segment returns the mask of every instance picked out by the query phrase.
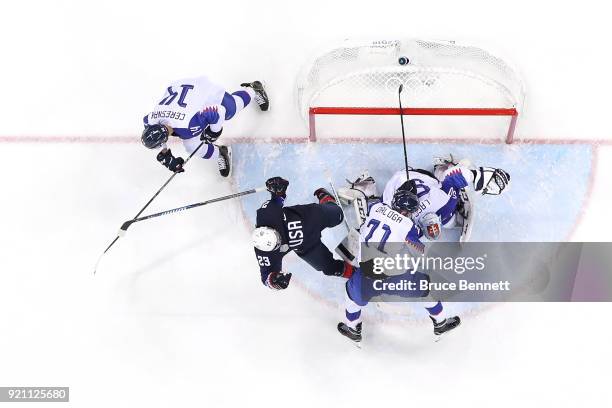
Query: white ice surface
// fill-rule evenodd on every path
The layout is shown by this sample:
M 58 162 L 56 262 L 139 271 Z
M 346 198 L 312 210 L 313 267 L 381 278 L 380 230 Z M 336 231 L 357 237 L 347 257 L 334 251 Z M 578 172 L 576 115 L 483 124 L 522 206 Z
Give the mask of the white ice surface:
M 94 262 L 123 221 L 133 216 L 168 175 L 138 143 L 130 144 L 1 144 L 0 257 L 0 385 L 70 385 L 72 405 L 77 407 L 194 406 L 403 406 L 420 404 L 454 406 L 607 406 L 612 334 L 606 322 L 611 304 L 506 304 L 464 317 L 464 325 L 451 337 L 434 345 L 427 324 L 369 323 L 363 350 L 354 348 L 334 330 L 342 311 L 312 298 L 297 286 L 278 294 L 261 286 L 248 238 L 249 232 L 237 201 L 134 225 L 102 262 L 97 278 L 91 276 Z M 292 5 L 278 2 L 81 2 L 64 0 L 55 2 L 31 1 L 4 5 L 0 34 L 3 50 L 0 136 L 138 136 L 141 118 L 169 79 L 205 72 L 230 86 L 246 79 L 266 79 L 275 109 L 267 118 L 248 110 L 228 128 L 226 136 L 304 136 L 306 131 L 293 106 L 293 79 L 306 54 L 323 42 L 349 37 L 392 37 L 400 35 L 464 40 L 498 52 L 519 67 L 529 89 L 520 134 L 528 138 L 609 139 L 608 92 L 611 88 L 608 14 L 599 2 L 540 4 L 520 1 L 502 6 L 486 1 L 394 2 L 311 2 Z M 231 184 L 220 180 L 212 163 L 192 162 L 187 173 L 176 178 L 149 210 L 154 211 L 233 192 Z M 609 184 L 606 175 L 612 173 L 612 148 L 598 148 L 597 172 L 581 220 L 573 236 L 576 240 L 609 240 Z
M 3 135 L 132 135 L 136 133 L 143 115 L 159 97 L 169 80 L 204 73 L 230 88 L 245 80 L 262 79 L 267 80 L 275 114 L 253 128 L 254 115 L 250 114 L 226 130 L 228 135 L 267 137 L 306 135 L 304 124 L 297 125 L 298 117 L 294 104 L 293 86 L 297 71 L 313 52 L 346 38 L 385 39 L 410 37 L 454 40 L 477 45 L 498 55 L 517 67 L 525 80 L 527 92 L 524 116 L 520 122 L 519 135 L 530 138 L 607 138 L 610 134 L 608 119 L 609 91 L 612 87 L 609 68 L 612 57 L 608 51 L 610 32 L 607 9 L 603 3 L 596 1 L 547 3 L 519 0 L 502 6 L 483 0 L 420 2 L 392 1 L 373 4 L 370 0 L 332 1 L 313 0 L 288 7 L 286 1 L 253 1 L 204 2 L 197 0 L 179 0 L 171 3 L 161 0 L 139 1 L 108 0 L 104 2 L 68 0 L 52 1 L 33 0 L 13 3 L 4 8 L 0 34 L 3 39 L 3 61 L 0 80 L 4 97 L 0 99 Z

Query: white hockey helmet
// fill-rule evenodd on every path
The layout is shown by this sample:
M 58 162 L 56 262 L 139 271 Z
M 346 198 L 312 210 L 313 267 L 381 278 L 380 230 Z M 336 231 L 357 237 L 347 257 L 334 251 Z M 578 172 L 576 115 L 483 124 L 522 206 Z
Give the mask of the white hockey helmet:
M 427 238 L 431 240 L 435 240 L 439 239 L 441 232 L 441 219 L 437 214 L 433 213 L 428 213 L 420 217 L 419 224 L 424 233 Z
M 273 251 L 279 248 L 282 242 L 282 240 L 279 232 L 272 228 L 268 227 L 258 227 L 253 231 L 252 236 L 252 240 L 254 247 L 262 251 L 268 252 Z

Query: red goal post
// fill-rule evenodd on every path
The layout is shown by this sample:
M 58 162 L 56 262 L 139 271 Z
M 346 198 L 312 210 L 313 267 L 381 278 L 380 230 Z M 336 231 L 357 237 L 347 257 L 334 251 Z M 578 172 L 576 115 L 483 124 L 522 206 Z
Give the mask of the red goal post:
M 516 108 L 403 108 L 402 113 L 407 116 L 505 116 L 510 117 L 509 125 L 505 140 L 506 144 L 512 144 L 518 116 L 518 112 Z M 376 116 L 383 115 L 400 115 L 400 108 L 352 107 L 309 107 L 309 140 L 314 143 L 317 139 L 316 134 L 316 115 L 372 115 Z
M 398 100 L 398 86 L 403 85 L 402 98 L 405 102 L 403 114 L 407 116 L 438 117 L 434 122 L 426 119 L 410 121 L 413 133 L 407 128 L 407 137 L 420 138 L 419 131 L 426 130 L 433 141 L 437 132 L 446 139 L 464 138 L 474 129 L 477 133 L 476 138 L 513 142 L 518 116 L 524 102 L 524 85 L 518 73 L 503 60 L 478 47 L 458 44 L 453 41 L 402 39 L 404 40 L 356 41 L 346 40 L 340 45 L 319 53 L 304 66 L 297 79 L 296 98 L 299 111 L 309 128 L 309 140 L 314 142 L 327 135 L 333 138 L 342 136 L 343 131 L 351 132 L 358 123 L 365 126 L 372 137 L 388 131 L 389 120 L 383 117 L 399 115 Z M 508 127 L 499 121 L 477 120 L 469 121 L 469 117 L 509 117 Z M 319 122 L 319 136 L 317 132 L 317 115 L 327 115 L 329 119 Z M 358 119 L 349 117 L 370 115 L 372 120 Z

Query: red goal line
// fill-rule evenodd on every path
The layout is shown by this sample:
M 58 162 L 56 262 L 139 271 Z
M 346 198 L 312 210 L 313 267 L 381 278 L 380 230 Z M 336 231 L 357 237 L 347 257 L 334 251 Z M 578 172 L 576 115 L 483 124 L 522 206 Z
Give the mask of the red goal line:
M 518 111 L 514 108 L 403 108 L 401 112 L 405 115 L 426 116 L 507 116 L 511 117 L 509 128 L 506 137 L 506 143 L 510 145 L 513 141 L 514 133 L 518 116 Z M 400 115 L 400 108 L 370 107 L 309 107 L 309 140 L 313 142 L 316 141 L 316 115 Z

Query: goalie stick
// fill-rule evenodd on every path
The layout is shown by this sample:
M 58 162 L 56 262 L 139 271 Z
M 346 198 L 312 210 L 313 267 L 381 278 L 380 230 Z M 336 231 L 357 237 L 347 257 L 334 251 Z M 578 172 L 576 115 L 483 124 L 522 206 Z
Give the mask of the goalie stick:
M 460 243 L 464 243 L 470 240 L 473 227 L 474 215 L 474 205 L 473 194 L 469 190 L 465 189 L 461 189 L 459 192 L 460 197 L 463 202 L 463 214 L 461 214 L 462 219 L 462 223 L 460 239 Z
M 328 182 L 332 191 L 332 193 L 336 201 L 342 212 L 343 217 L 345 225 L 346 225 L 347 229 L 351 229 L 348 223 L 348 221 L 344 212 L 344 209 L 342 208 L 340 200 L 332 180 L 331 172 L 327 169 L 325 169 L 325 174 L 328 180 Z
M 335 187 L 333 183 L 331 174 L 329 170 L 325 168 L 325 173 L 333 195 L 342 212 L 344 222 L 347 228 L 347 236 L 336 248 L 336 253 L 346 261 L 356 266 L 355 263 L 357 262 L 355 254 L 356 252 L 355 243 L 359 244 L 359 232 L 352 228 L 350 226 Z

